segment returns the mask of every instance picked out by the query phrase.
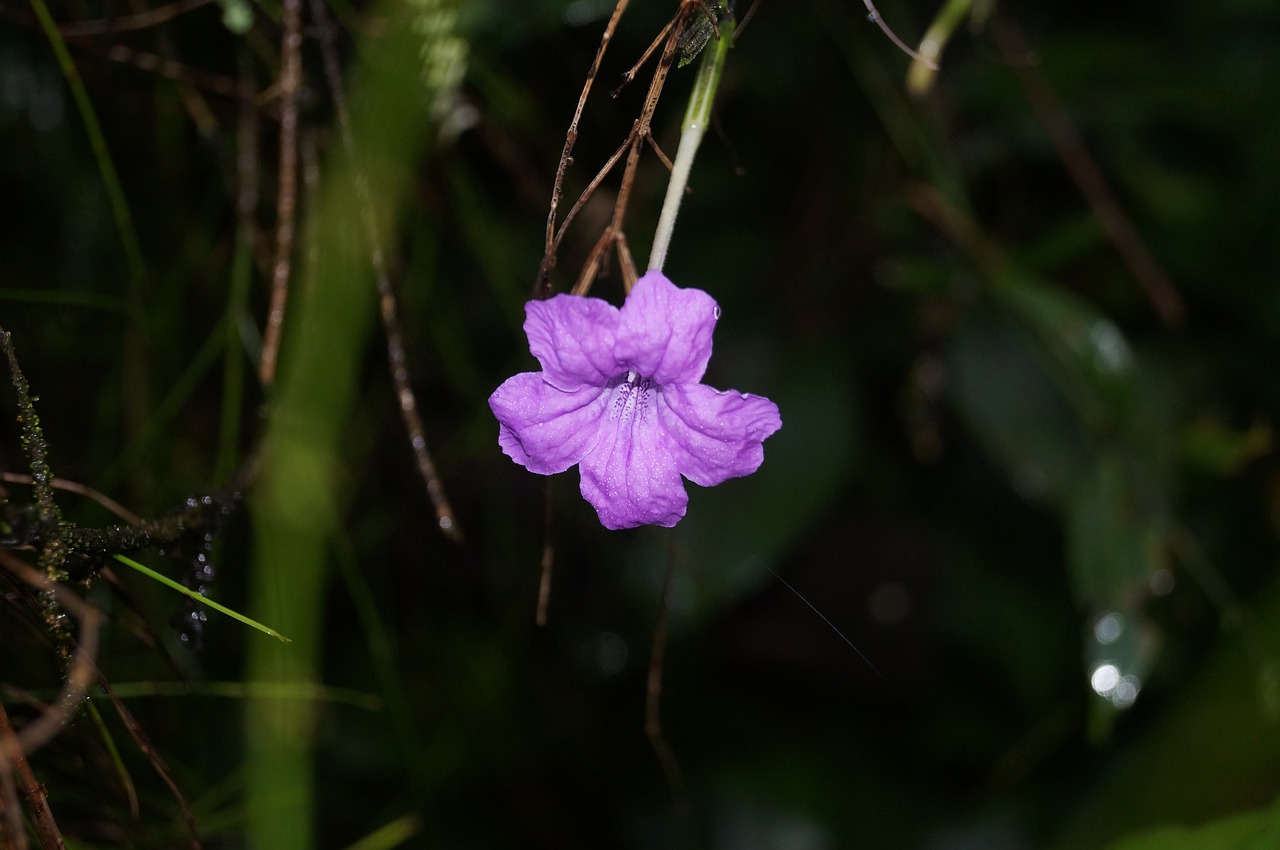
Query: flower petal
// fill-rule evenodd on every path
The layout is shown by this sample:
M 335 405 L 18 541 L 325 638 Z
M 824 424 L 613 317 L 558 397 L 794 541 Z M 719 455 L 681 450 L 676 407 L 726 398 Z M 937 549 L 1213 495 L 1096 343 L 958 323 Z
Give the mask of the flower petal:
M 777 406 L 767 398 L 733 391 L 718 391 L 701 383 L 663 387 L 656 405 L 663 432 L 671 443 L 679 472 L 700 486 L 713 486 L 733 477 L 748 475 L 756 471 L 763 461 L 763 440 L 777 431 L 782 425 Z
M 529 340 L 530 350 L 542 366 L 546 380 L 560 390 L 575 390 L 592 385 L 599 387 L 624 370 L 614 359 L 615 334 L 619 321 L 619 310 L 602 299 L 563 294 L 544 301 L 527 302 L 524 329 Z
M 712 351 L 712 335 L 719 310 L 713 298 L 699 289 L 680 289 L 658 271 L 649 271 L 639 279 L 621 308 L 615 351 L 618 362 L 661 385 L 677 383 L 697 383 L 704 373 Z
M 686 512 L 687 496 L 669 447 L 660 430 L 660 426 L 651 408 L 646 415 L 606 419 L 601 424 L 599 441 L 580 462 L 580 492 L 596 509 L 602 524 L 608 529 L 619 529 L 651 524 L 669 527 L 675 525 Z
M 580 461 L 595 446 L 600 430 L 600 419 L 605 409 L 607 390 L 594 386 L 568 392 L 559 389 L 546 381 L 543 373 L 522 373 L 509 378 L 490 397 L 489 404 L 500 424 L 499 443 L 504 453 L 533 473 L 552 474 L 565 471 Z

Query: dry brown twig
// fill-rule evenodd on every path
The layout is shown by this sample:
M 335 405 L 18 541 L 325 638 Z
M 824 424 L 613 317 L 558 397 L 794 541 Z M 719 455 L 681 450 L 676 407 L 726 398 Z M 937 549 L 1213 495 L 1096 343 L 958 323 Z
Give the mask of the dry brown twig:
M 19 783 L 41 838 L 41 847 L 62 847 L 61 839 L 45 798 L 43 786 L 36 781 L 25 758 L 56 737 L 75 715 L 86 697 L 89 686 L 96 681 L 108 694 L 135 743 L 168 787 L 178 804 L 189 833 L 191 848 L 200 848 L 194 816 L 165 761 L 147 739 L 139 724 L 111 690 L 110 683 L 95 664 L 102 615 L 99 610 L 8 552 L 0 551 L 0 565 L 20 579 L 41 591 L 53 593 L 61 606 L 79 621 L 79 645 L 71 663 L 63 688 L 56 699 L 33 721 L 14 734 L 12 728 L 0 728 L 0 771 L 7 775 L 11 766 L 18 773 Z M 0 719 L 0 727 L 8 727 L 7 715 Z
M 265 388 L 274 383 L 291 272 L 296 218 L 297 170 L 298 98 L 302 82 L 301 49 L 301 0 L 284 0 L 282 20 L 283 26 L 281 49 L 282 65 L 279 84 L 281 114 L 277 208 L 276 250 L 272 278 L 271 293 L 259 364 L 259 377 Z
M 16 735 L 4 707 L 0 703 L 0 815 L 4 816 L 0 828 L 0 846 L 25 850 L 28 845 L 18 795 L 19 789 L 28 803 L 32 821 L 44 847 L 63 847 L 60 832 L 49 808 L 43 786 L 37 780 L 17 741 Z
M 554 513 L 551 497 L 551 477 L 548 477 L 545 485 L 544 496 L 544 513 L 543 546 L 540 566 L 541 567 L 535 623 L 539 626 L 546 626 L 554 561 L 553 532 Z
M 59 30 L 65 36 L 70 37 L 143 30 L 153 27 L 206 5 L 216 2 L 216 0 L 179 0 L 179 1 L 131 15 L 121 15 L 99 20 L 85 21 L 60 25 Z
M 356 192 L 370 249 L 370 262 L 374 273 L 386 343 L 388 363 L 398 404 L 419 474 L 423 480 L 435 513 L 437 527 L 448 537 L 456 542 L 462 541 L 462 533 L 442 482 L 427 447 L 426 432 L 409 375 L 403 335 L 399 321 L 397 300 L 391 283 L 371 202 L 368 177 L 363 169 L 352 130 L 332 28 L 323 0 L 312 0 L 311 7 L 321 49 L 325 74 L 334 102 L 343 146 L 353 165 Z
M 389 371 L 418 472 L 424 483 L 436 516 L 437 527 L 452 540 L 461 540 L 461 530 L 427 446 L 426 434 L 415 392 L 411 385 L 397 305 L 372 208 L 368 178 L 361 167 L 346 102 L 332 23 L 322 2 L 312 0 L 311 9 L 325 75 L 335 107 L 342 144 L 354 167 L 356 190 L 379 298 L 379 309 L 386 339 Z M 302 83 L 301 49 L 302 43 L 302 0 L 285 0 L 283 7 L 282 68 L 278 85 L 281 121 L 276 241 L 270 298 L 259 365 L 259 377 L 264 387 L 273 384 L 276 373 L 293 262 L 297 212 L 299 99 Z
M 563 230 L 558 235 L 556 228 L 556 215 L 562 194 L 564 178 L 568 165 L 573 162 L 572 151 L 577 139 L 579 121 L 604 56 L 619 21 L 628 4 L 628 0 L 618 0 L 607 24 L 600 44 L 588 72 L 569 127 L 554 181 L 546 229 L 544 256 L 540 266 L 534 294 L 538 298 L 546 298 L 552 295 L 550 277 L 556 261 L 556 248 Z M 607 170 L 597 176 L 597 182 Z
M 628 139 L 628 154 L 614 207 L 613 217 L 590 252 L 573 290 L 574 294 L 585 295 L 598 272 L 606 251 L 612 246 L 617 252 L 623 276 L 625 289 L 628 293 L 638 276 L 627 246 L 623 224 L 635 180 L 643 145 L 651 136 L 651 121 L 676 53 L 679 38 L 692 14 L 702 14 L 701 0 L 682 0 L 681 7 L 672 23 L 668 25 L 666 41 L 644 101 L 640 117 L 634 125 Z
M 1090 207 L 1104 234 L 1114 247 L 1165 324 L 1172 327 L 1181 324 L 1185 316 L 1185 304 L 1178 290 L 1165 272 L 1116 198 L 1101 169 L 1086 148 L 1068 111 L 1040 70 L 1038 58 L 1020 28 L 1007 19 L 999 19 L 994 28 L 995 41 L 1002 58 L 1018 79 L 1035 114 L 1048 135 L 1065 168 Z
M 78 647 L 72 659 L 62 691 L 46 712 L 23 728 L 17 735 L 17 742 L 22 752 L 28 754 L 42 747 L 56 736 L 77 711 L 89 685 L 97 676 L 93 660 L 97 654 L 99 628 L 103 619 L 100 611 L 39 571 L 8 552 L 0 551 L 0 565 L 31 586 L 54 595 L 60 605 L 80 623 Z M 12 759 L 13 753 L 6 753 Z
M 131 525 L 141 524 L 141 518 L 137 515 L 106 495 L 82 483 L 55 477 L 48 482 L 52 488 L 76 494 L 90 499 Z M 31 474 L 0 471 L 0 481 L 30 486 L 34 483 Z
M 57 698 L 38 717 L 16 732 L 11 727 L 6 713 L 0 723 L 0 772 L 9 777 L 11 769 L 15 773 L 43 848 L 60 848 L 64 846 L 57 825 L 49 808 L 43 786 L 34 777 L 25 757 L 53 739 L 78 711 L 96 671 L 93 660 L 97 651 L 101 612 L 10 553 L 0 550 L 0 565 L 35 589 L 55 595 L 59 604 L 80 622 L 80 640 L 63 687 Z M 6 815 L 12 820 L 11 807 L 6 800 Z
M 653 148 L 662 162 L 670 168 L 670 161 L 657 145 L 651 131 L 651 122 L 675 56 L 680 37 L 694 15 L 709 14 L 704 0 L 680 0 L 676 14 L 645 51 L 639 61 L 624 74 L 620 88 L 628 83 L 659 46 L 663 48 L 641 110 L 623 143 L 591 180 L 557 229 L 556 219 L 566 171 L 573 160 L 572 151 L 578 136 L 578 125 L 587 99 L 627 1 L 618 0 L 591 66 L 567 133 L 553 188 L 547 224 L 544 252 L 534 289 L 536 298 L 549 297 L 553 290 L 550 277 L 556 265 L 559 246 L 573 219 L 625 155 L 626 161 L 611 219 L 591 249 L 572 290 L 573 294 L 587 294 L 610 248 L 616 253 L 628 293 L 637 278 L 637 270 L 626 241 L 623 225 L 643 148 L 646 144 Z
M 101 672 L 97 670 L 97 679 L 100 686 L 106 693 L 122 722 L 138 748 L 148 759 L 154 769 L 168 788 L 177 802 L 187 829 L 192 850 L 200 850 L 197 826 L 194 816 L 166 761 L 150 742 L 140 724 L 115 693 L 109 681 Z

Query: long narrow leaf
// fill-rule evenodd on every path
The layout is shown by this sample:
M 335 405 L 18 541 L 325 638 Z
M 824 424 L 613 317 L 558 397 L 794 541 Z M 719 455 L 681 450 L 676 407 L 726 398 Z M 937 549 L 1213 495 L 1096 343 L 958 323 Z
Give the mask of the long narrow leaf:
M 233 618 L 281 641 L 288 643 L 290 639 L 271 628 L 216 602 L 122 554 L 117 554 L 113 557 L 121 563 L 179 592 L 184 594 L 216 611 Z

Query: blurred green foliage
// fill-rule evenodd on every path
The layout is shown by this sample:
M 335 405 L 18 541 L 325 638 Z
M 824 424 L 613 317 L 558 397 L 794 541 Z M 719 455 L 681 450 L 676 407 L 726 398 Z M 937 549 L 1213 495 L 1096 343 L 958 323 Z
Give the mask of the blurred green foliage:
M 379 333 L 360 193 L 345 156 L 314 27 L 305 30 L 299 242 L 278 387 L 266 392 L 254 378 L 273 262 L 279 114 L 279 4 L 208 4 L 141 28 L 82 25 L 145 9 L 76 0 L 52 5 L 127 201 L 142 263 L 134 268 L 86 129 L 46 36 L 26 6 L 0 8 L 0 195 L 10 213 L 0 236 L 0 313 L 39 401 L 54 470 L 150 514 L 228 481 L 230 471 L 256 456 L 260 475 L 219 545 L 217 599 L 299 639 L 290 649 L 224 618 L 211 619 L 202 653 L 181 646 L 168 628 L 177 597 L 134 574 L 86 591 L 110 617 L 98 663 L 174 774 L 207 847 L 408 845 L 437 847 L 1150 848 L 1270 846 L 1280 781 L 1280 589 L 1275 580 L 1280 481 L 1272 433 L 1280 408 L 1280 239 L 1279 9 L 1259 0 L 1220 4 L 984 3 L 954 28 L 928 95 L 906 94 L 908 64 L 851 2 L 760 3 L 729 56 L 714 134 L 704 142 L 665 269 L 677 283 L 709 290 L 723 307 L 707 382 L 771 396 L 784 416 L 758 475 L 695 493 L 678 529 L 606 533 L 578 494 L 575 472 L 550 481 L 555 569 L 548 626 L 534 626 L 546 484 L 501 456 L 486 397 L 509 374 L 534 368 L 520 326 L 541 253 L 551 184 L 575 101 L 613 4 L 606 1 L 334 3 L 339 57 L 429 439 L 466 541 L 441 536 L 406 440 Z M 104 696 L 31 761 L 64 835 L 79 846 L 174 846 L 188 839 L 179 805 Z M 623 140 L 640 107 L 648 71 L 613 100 L 606 94 L 674 12 L 675 3 L 633 3 L 623 17 L 580 125 L 562 213 Z M 2 570 L 0 698 L 18 726 L 57 688 L 59 668 L 21 582 Z M 673 792 L 644 733 L 646 670 L 666 566 L 675 563 L 661 714 L 687 793 Z M 1056 147 L 1065 126 L 1091 160 L 1132 234 L 1117 237 Z M 553 282 L 566 290 L 611 208 L 616 175 L 569 232 Z M 667 174 L 649 155 L 626 224 L 633 256 L 645 257 Z M 672 152 L 694 68 L 673 71 L 653 124 L 658 144 Z M 1181 310 L 1162 311 L 1126 259 L 1137 238 L 1149 252 Z M 889 2 L 879 10 L 903 37 L 923 33 L 941 6 Z M 24 470 L 16 423 L 0 425 L 0 470 Z M 99 506 L 65 494 L 62 507 L 79 522 L 108 522 Z M 178 576 L 182 560 L 157 553 L 143 561 Z M 621 300 L 616 269 L 592 293 Z

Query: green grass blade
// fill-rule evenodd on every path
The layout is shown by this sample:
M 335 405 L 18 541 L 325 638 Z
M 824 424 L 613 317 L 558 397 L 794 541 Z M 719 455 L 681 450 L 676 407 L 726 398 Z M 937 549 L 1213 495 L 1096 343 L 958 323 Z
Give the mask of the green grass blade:
M 122 554 L 117 554 L 113 557 L 121 563 L 161 583 L 170 588 L 186 595 L 206 606 L 286 643 L 290 642 L 290 639 L 271 628 L 214 601 Z

